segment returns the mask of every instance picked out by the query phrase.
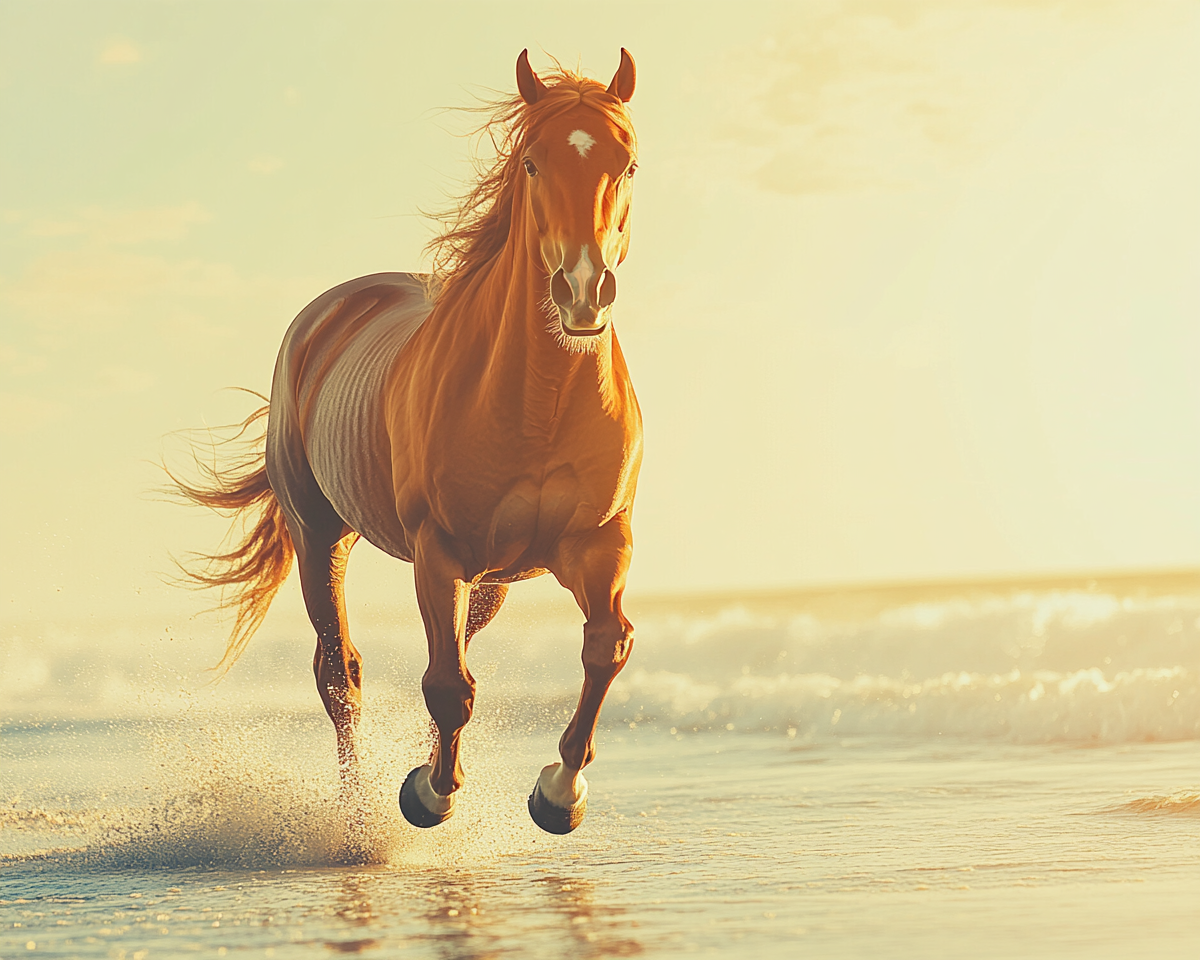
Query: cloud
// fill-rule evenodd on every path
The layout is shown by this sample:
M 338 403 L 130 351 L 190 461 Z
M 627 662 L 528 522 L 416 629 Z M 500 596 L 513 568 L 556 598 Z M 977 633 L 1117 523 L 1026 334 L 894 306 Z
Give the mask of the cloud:
M 193 258 L 176 259 L 132 253 L 124 250 L 89 245 L 70 250 L 54 251 L 35 259 L 14 280 L 0 279 L 0 305 L 43 327 L 60 330 L 102 327 L 122 323 L 128 315 L 147 301 L 177 301 L 236 297 L 247 285 L 232 266 Z
M 0 343 L 0 368 L 5 374 L 16 377 L 27 376 L 40 372 L 46 368 L 46 362 L 43 357 L 27 353 L 16 348 Z
M 64 217 L 28 213 L 12 219 L 24 259 L 0 265 L 0 435 L 37 435 L 112 397 L 155 394 L 167 377 L 177 376 L 193 354 L 209 356 L 233 346 L 271 351 L 280 327 L 311 294 L 311 279 L 248 275 L 231 264 L 204 259 L 175 244 L 194 224 L 210 219 L 206 211 L 194 202 L 152 208 L 88 208 Z M 277 323 L 255 323 L 260 317 L 275 317 Z
M 111 365 L 102 368 L 96 373 L 102 389 L 105 394 L 132 394 L 144 392 L 155 385 L 158 379 L 154 374 L 123 365 Z
M 259 156 L 250 160 L 247 165 L 248 170 L 257 174 L 267 175 L 275 173 L 284 165 L 282 160 L 276 157 L 270 156 Z
M 66 410 L 61 404 L 26 395 L 0 391 L 0 435 L 20 435 L 33 432 L 48 423 L 61 417 Z
M 188 202 L 180 205 L 138 209 L 114 210 L 93 206 L 81 209 L 76 214 L 65 217 L 34 218 L 28 221 L 26 232 L 29 236 L 49 239 L 67 237 L 79 237 L 103 244 L 127 245 L 152 241 L 177 240 L 186 236 L 192 225 L 210 221 L 213 217 L 197 202 Z
M 234 266 L 197 257 L 170 255 L 175 242 L 185 238 L 193 225 L 211 220 L 209 213 L 195 202 L 167 206 L 125 209 L 89 207 L 67 216 L 20 216 L 16 221 L 31 255 L 20 268 L 0 274 L 0 315 L 16 329 L 29 328 L 51 335 L 95 333 L 149 322 L 160 328 L 182 324 L 192 335 L 219 336 L 223 327 L 213 319 L 229 317 L 249 303 L 293 303 L 308 291 L 303 281 L 244 276 Z M 29 369 L 33 360 L 3 346 L 0 350 L 0 371 Z M 119 375 L 107 385 L 128 388 L 132 380 Z M 33 348 L 12 340 L 13 347 Z M 40 350 L 52 341 L 38 340 Z
M 911 3 L 877 0 L 804 6 L 758 45 L 737 50 L 719 73 L 721 114 L 717 137 L 730 147 L 739 170 L 750 169 L 759 187 L 778 193 L 805 194 L 872 188 L 906 188 L 941 178 L 975 161 L 1017 128 L 1042 92 L 1107 37 L 1133 7 L 1107 4 L 994 2 L 968 5 L 952 0 Z
M 138 46 L 126 39 L 114 39 L 103 48 L 98 57 L 98 62 L 106 65 L 139 63 L 142 59 L 142 55 Z

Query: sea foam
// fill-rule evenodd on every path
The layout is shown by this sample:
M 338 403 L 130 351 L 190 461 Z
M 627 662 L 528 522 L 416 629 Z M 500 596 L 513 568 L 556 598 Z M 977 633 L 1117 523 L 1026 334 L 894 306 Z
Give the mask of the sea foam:
M 858 611 L 829 613 L 799 599 L 735 598 L 717 603 L 685 600 L 628 606 L 638 629 L 633 658 L 614 685 L 602 721 L 609 728 L 649 723 L 679 730 L 769 730 L 800 738 L 873 736 L 999 738 L 1020 742 L 1115 742 L 1200 739 L 1200 595 L 1129 596 L 1088 589 L 1025 589 L 884 604 Z M 214 685 L 204 669 L 222 648 L 217 628 L 187 632 L 121 625 L 118 633 L 41 626 L 37 638 L 15 632 L 0 645 L 2 714 L 10 720 L 176 715 L 226 711 L 319 714 L 302 618 L 275 617 L 224 681 Z M 467 660 L 478 681 L 477 714 L 516 729 L 560 727 L 576 702 L 581 681 L 579 613 L 567 604 L 522 608 L 518 602 L 475 640 Z M 356 642 L 365 657 L 366 710 L 398 703 L 419 712 L 425 656 L 419 621 L 409 613 L 375 611 L 356 619 Z

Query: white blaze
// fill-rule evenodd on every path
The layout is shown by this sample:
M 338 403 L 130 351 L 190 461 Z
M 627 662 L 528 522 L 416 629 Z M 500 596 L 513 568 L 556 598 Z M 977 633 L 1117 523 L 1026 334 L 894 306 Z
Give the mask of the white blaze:
M 590 149 L 596 142 L 594 138 L 583 129 L 576 129 L 569 135 L 568 140 L 569 145 L 575 147 L 581 157 L 586 157 Z

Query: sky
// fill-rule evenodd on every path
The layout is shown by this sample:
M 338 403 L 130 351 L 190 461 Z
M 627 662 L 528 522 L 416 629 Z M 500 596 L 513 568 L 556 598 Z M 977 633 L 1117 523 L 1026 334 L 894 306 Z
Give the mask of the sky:
M 327 287 L 373 271 L 422 269 L 431 227 L 420 211 L 442 206 L 471 175 L 468 107 L 476 96 L 515 88 L 514 59 L 527 46 L 536 70 L 558 59 L 608 83 L 624 45 L 639 65 L 632 110 L 640 142 L 630 256 L 621 270 L 616 326 L 644 409 L 646 452 L 635 516 L 630 594 L 1200 565 L 1200 70 L 1200 5 L 1150 2 L 796 2 L 785 4 L 606 3 L 605 7 L 544 3 L 2 3 L 0 7 L 0 403 L 0 599 L 9 621 L 192 609 L 203 601 L 162 582 L 174 555 L 215 546 L 225 522 L 157 499 L 158 461 L 186 462 L 181 430 L 240 420 L 254 404 L 231 385 L 267 392 L 278 343 L 293 315 Z M 360 545 L 352 563 L 373 592 L 410 591 L 410 573 Z

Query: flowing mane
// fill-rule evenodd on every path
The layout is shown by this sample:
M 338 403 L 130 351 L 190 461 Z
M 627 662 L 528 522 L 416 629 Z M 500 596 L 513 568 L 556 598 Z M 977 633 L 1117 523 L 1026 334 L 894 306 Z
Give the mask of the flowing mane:
M 598 82 L 557 65 L 557 69 L 543 78 L 549 90 L 533 105 L 527 105 L 519 95 L 483 103 L 477 110 L 491 115 L 474 133 L 490 141 L 495 157 L 490 166 L 483 159 L 475 159 L 478 180 L 453 208 L 433 215 L 442 225 L 441 233 L 426 245 L 425 251 L 432 259 L 432 280 L 444 291 L 468 279 L 501 252 L 509 236 L 512 217 L 512 203 L 523 153 L 531 133 L 542 122 L 582 103 L 602 113 L 626 135 L 629 144 L 636 148 L 636 138 L 626 104 Z

